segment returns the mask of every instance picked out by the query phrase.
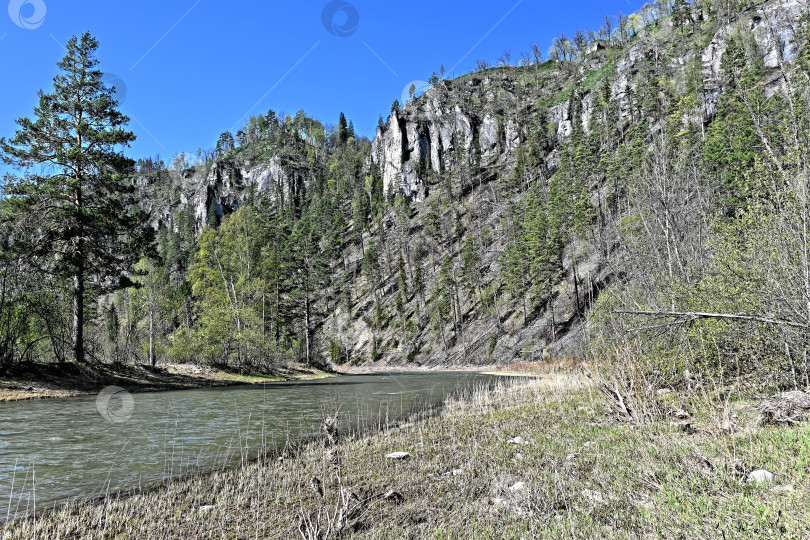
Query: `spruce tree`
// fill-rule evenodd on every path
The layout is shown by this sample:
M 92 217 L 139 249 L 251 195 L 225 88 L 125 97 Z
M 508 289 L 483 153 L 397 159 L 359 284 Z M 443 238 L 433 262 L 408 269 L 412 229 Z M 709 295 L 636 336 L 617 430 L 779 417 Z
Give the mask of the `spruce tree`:
M 338 128 L 338 138 L 341 145 L 345 145 L 348 140 L 349 136 L 349 132 L 346 118 L 343 112 L 340 113 Z
M 480 293 L 480 288 L 481 272 L 480 268 L 481 262 L 481 255 L 478 244 L 474 240 L 472 235 L 468 235 L 462 253 L 462 270 L 465 283 L 471 299 L 476 292 Z
M 97 293 L 108 292 L 132 284 L 128 277 L 151 235 L 144 214 L 135 203 L 133 186 L 127 176 L 134 171 L 134 162 L 122 154 L 121 148 L 135 140 L 135 135 L 126 129 L 129 119 L 118 111 L 114 89 L 105 86 L 96 56 L 98 41 L 87 32 L 80 38 L 72 37 L 67 44 L 67 53 L 57 65 L 61 71 L 54 79 L 54 87 L 51 93 L 40 92 L 33 118 L 18 119 L 19 130 L 11 141 L 0 139 L 0 149 L 5 163 L 16 166 L 21 172 L 18 176 L 7 174 L 3 192 L 11 218 L 18 224 L 17 243 L 24 245 L 30 257 L 46 273 L 70 280 L 73 300 L 72 329 L 73 360 L 80 363 L 85 361 L 84 327 L 88 284 Z M 28 234 L 19 231 L 28 228 Z

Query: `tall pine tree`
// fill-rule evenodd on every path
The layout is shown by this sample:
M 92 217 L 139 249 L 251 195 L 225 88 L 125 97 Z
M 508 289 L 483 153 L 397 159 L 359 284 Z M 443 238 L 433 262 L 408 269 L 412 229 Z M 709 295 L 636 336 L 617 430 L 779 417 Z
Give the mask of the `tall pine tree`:
M 99 42 L 87 32 L 81 38 L 73 37 L 69 40 L 65 57 L 58 63 L 61 73 L 54 78 L 54 87 L 51 93 L 40 92 L 33 118 L 22 118 L 16 121 L 20 127 L 13 139 L 0 141 L 4 162 L 16 166 L 21 172 L 19 176 L 7 175 L 4 192 L 11 218 L 20 225 L 16 241 L 24 245 L 31 258 L 46 273 L 70 280 L 73 300 L 72 327 L 73 360 L 85 362 L 84 336 L 86 301 L 91 292 L 102 293 L 132 284 L 128 277 L 150 237 L 145 216 L 134 200 L 134 187 L 127 177 L 134 169 L 134 162 L 123 155 L 120 148 L 135 140 L 135 135 L 125 129 L 129 119 L 118 111 L 113 88 L 104 86 L 96 57 Z

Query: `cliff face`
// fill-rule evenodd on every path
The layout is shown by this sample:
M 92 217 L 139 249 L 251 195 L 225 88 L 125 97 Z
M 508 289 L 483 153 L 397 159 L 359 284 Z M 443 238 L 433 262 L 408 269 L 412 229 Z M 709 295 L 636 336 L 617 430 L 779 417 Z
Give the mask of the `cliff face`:
M 538 80 L 533 67 L 523 71 L 494 69 L 482 74 L 471 74 L 451 81 L 445 80 L 393 114 L 372 141 L 371 160 L 382 176 L 385 191 L 402 192 L 417 202 L 424 201 L 437 178 L 444 173 L 458 173 L 460 163 L 475 168 L 509 168 L 514 162 L 516 150 L 527 141 L 529 128 L 525 120 L 540 109 L 558 141 L 567 139 L 573 131 L 571 99 L 561 95 L 571 76 L 546 70 Z M 794 61 L 798 52 L 793 40 L 797 18 L 804 12 L 800 0 L 759 2 L 745 11 L 743 16 L 720 26 L 698 55 L 690 52 L 668 57 L 667 52 L 674 45 L 652 35 L 643 35 L 633 41 L 618 55 L 603 46 L 593 46 L 574 76 L 581 82 L 595 71 L 607 69 L 611 101 L 620 113 L 620 122 L 632 122 L 631 108 L 637 98 L 639 73 L 651 62 L 681 84 L 685 84 L 690 63 L 699 62 L 704 91 L 701 96 L 702 116 L 708 120 L 714 116 L 721 90 L 721 60 L 735 26 L 741 24 L 751 30 L 763 55 L 764 66 L 771 72 L 768 81 L 769 92 L 784 83 L 779 66 Z M 265 162 L 254 164 L 234 160 L 218 161 L 207 171 L 186 176 L 181 186 L 179 204 L 193 206 L 198 230 L 208 221 L 208 209 L 215 207 L 220 216 L 232 212 L 250 192 L 269 195 L 283 202 L 299 201 L 312 174 L 305 164 L 274 156 Z M 590 129 L 594 97 L 602 88 L 586 88 L 576 97 L 581 106 L 580 120 L 587 133 Z M 695 9 L 692 14 L 693 24 L 705 24 L 705 13 Z M 556 163 L 553 146 L 545 166 L 552 172 Z
M 205 175 L 193 179 L 181 195 L 181 203 L 194 207 L 195 222 L 200 231 L 210 219 L 209 210 L 215 210 L 219 217 L 232 213 L 242 204 L 250 193 L 269 197 L 273 202 L 284 205 L 293 204 L 302 199 L 311 173 L 306 167 L 286 166 L 280 157 L 274 156 L 268 162 L 255 165 L 243 164 L 236 161 L 216 162 Z
M 461 163 L 470 162 L 475 166 L 486 167 L 508 163 L 513 157 L 514 150 L 526 139 L 525 126 L 520 126 L 517 115 L 531 105 L 531 94 L 514 88 L 518 84 L 510 74 L 495 72 L 483 77 L 469 77 L 454 81 L 444 81 L 404 107 L 403 111 L 394 111 L 385 126 L 378 131 L 372 145 L 372 160 L 381 172 L 385 189 L 404 193 L 416 201 L 423 201 L 427 194 L 429 184 L 442 173 L 456 171 Z
M 541 158 L 535 176 L 545 183 L 558 168 L 560 144 L 571 139 L 577 121 L 588 135 L 596 123 L 615 123 L 616 130 L 627 131 L 638 121 L 642 95 L 651 80 L 668 80 L 679 93 L 696 77 L 699 94 L 697 107 L 684 113 L 684 120 L 710 124 L 716 113 L 722 89 L 721 61 L 731 35 L 739 28 L 751 31 L 766 69 L 766 90 L 768 95 L 789 82 L 782 67 L 796 59 L 797 50 L 793 40 L 796 22 L 804 11 L 799 0 L 756 3 L 731 20 L 709 26 L 707 13 L 696 9 L 691 12 L 690 30 L 677 36 L 670 20 L 658 20 L 625 45 L 598 44 L 577 64 L 497 68 L 448 81 L 442 81 L 389 117 L 372 142 L 372 161 L 382 177 L 386 192 L 404 193 L 416 203 L 411 230 L 421 230 L 428 212 L 426 201 L 448 176 L 460 197 L 454 201 L 457 222 L 470 223 L 445 253 L 455 257 L 468 236 L 480 235 L 481 226 L 502 233 L 510 227 L 506 202 L 518 202 L 521 198 L 503 189 L 503 181 L 512 174 L 519 149 L 527 150 L 530 137 L 541 138 Z M 523 321 L 519 301 L 505 299 L 501 312 L 488 311 L 474 298 L 459 300 L 464 329 L 447 347 L 424 325 L 403 340 L 396 328 L 374 332 L 359 318 L 338 309 L 323 326 L 324 337 L 344 343 L 354 358 L 369 358 L 373 348 L 381 358 L 396 363 L 407 357 L 421 364 L 468 363 L 539 358 L 546 350 L 557 356 L 575 353 L 585 319 L 575 306 L 586 307 L 622 273 L 622 262 L 600 252 L 592 242 L 582 241 L 565 246 L 560 279 L 552 285 L 549 301 Z M 500 235 L 484 254 L 480 264 L 483 284 L 501 281 L 500 256 L 508 240 Z M 604 184 L 604 171 L 589 176 L 592 206 L 600 207 L 611 194 Z M 392 311 L 397 288 L 393 280 L 383 284 L 381 303 Z M 373 301 L 370 291 L 357 300 L 358 311 L 370 317 Z M 466 175 L 477 178 L 481 194 L 470 194 L 462 179 Z M 429 288 L 436 290 L 438 278 L 435 271 L 429 275 Z M 422 241 L 417 232 L 408 239 L 415 250 Z M 410 301 L 408 318 L 419 311 L 418 302 Z M 607 107 L 597 107 L 597 101 L 607 97 Z
M 571 99 L 561 99 L 565 81 L 552 75 L 543 78 L 543 88 L 525 82 L 535 68 L 526 69 L 521 83 L 515 71 L 491 70 L 483 74 L 473 74 L 451 81 L 442 81 L 398 112 L 394 112 L 382 129 L 378 130 L 372 146 L 372 160 L 381 172 L 386 190 L 391 186 L 418 201 L 424 200 L 430 183 L 430 176 L 456 170 L 460 159 L 480 156 L 479 167 L 510 164 L 516 149 L 526 141 L 528 127 L 524 120 L 537 111 L 537 98 L 551 98 L 555 103 L 545 110 L 546 121 L 553 126 L 558 140 L 566 140 L 572 133 Z M 782 83 L 780 65 L 794 61 L 798 52 L 793 39 L 796 22 L 805 9 L 800 0 L 758 2 L 745 11 L 742 16 L 720 26 L 698 56 L 691 52 L 668 55 L 676 44 L 665 42 L 663 33 L 639 36 L 618 54 L 612 54 L 603 46 L 593 46 L 575 74 L 580 81 L 596 70 L 609 69 L 610 100 L 619 111 L 621 122 L 630 121 L 633 101 L 638 94 L 638 74 L 651 62 L 659 72 L 673 78 L 681 85 L 686 83 L 688 65 L 697 59 L 701 72 L 703 114 L 706 119 L 714 117 L 721 89 L 721 60 L 735 27 L 740 24 L 751 30 L 763 55 L 764 66 L 772 73 L 768 83 L 771 92 Z M 577 98 L 582 104 L 581 122 L 589 132 L 594 96 L 601 88 L 585 88 Z M 704 25 L 706 15 L 696 9 L 692 14 L 692 25 Z M 682 40 L 685 49 L 694 49 L 691 36 Z
M 559 356 L 576 354 L 587 310 L 596 297 L 622 275 L 624 263 L 608 240 L 597 238 L 607 230 L 620 228 L 603 209 L 622 195 L 606 181 L 605 170 L 573 171 L 589 189 L 589 201 L 600 217 L 590 233 L 577 236 L 561 249 L 558 272 L 543 301 L 529 309 L 505 291 L 501 256 L 514 237 L 514 210 L 525 201 L 530 183 L 547 197 L 549 182 L 561 166 L 561 147 L 576 134 L 599 132 L 620 142 L 642 124 L 646 140 L 662 130 L 660 122 L 642 122 L 643 104 L 658 101 L 664 111 L 690 87 L 695 88 L 695 105 L 680 111 L 684 122 L 709 126 L 715 116 L 722 91 L 722 59 L 731 35 L 739 28 L 751 31 L 767 72 L 765 84 L 768 93 L 790 83 L 783 66 L 797 58 L 796 46 L 792 43 L 796 21 L 803 12 L 801 0 L 757 3 L 729 21 L 693 8 L 685 29 L 675 30 L 671 19 L 653 21 L 626 43 L 596 43 L 578 61 L 495 68 L 438 83 L 423 95 L 393 112 L 362 156 L 366 169 L 345 173 L 364 187 L 367 173 L 378 172 L 385 194 L 404 194 L 409 204 L 405 217 L 392 209 L 368 227 L 351 223 L 353 201 L 341 201 L 348 228 L 362 231 L 362 243 L 344 245 L 340 272 L 335 268 L 332 282 L 346 282 L 349 300 L 323 297 L 318 305 L 323 315 L 316 329 L 316 343 L 325 358 L 340 350 L 352 361 L 376 360 L 396 364 L 467 364 L 539 358 L 546 352 Z M 172 221 L 180 209 L 192 209 L 197 233 L 210 221 L 210 211 L 224 216 L 243 204 L 250 195 L 261 195 L 284 205 L 299 206 L 313 180 L 343 182 L 323 174 L 324 156 L 311 161 L 299 155 L 277 155 L 261 161 L 234 156 L 186 175 L 174 186 L 151 187 L 156 225 Z M 440 277 L 442 262 L 450 260 L 456 273 L 462 265 L 462 248 L 471 241 L 480 247 L 480 285 L 475 293 L 453 293 L 454 324 L 433 321 L 430 296 L 441 296 L 447 280 Z M 376 243 L 383 272 L 375 279 L 364 275 L 363 259 L 368 248 Z M 409 293 L 401 296 L 396 258 L 404 255 Z M 531 167 L 515 184 L 516 170 L 531 153 Z M 415 294 L 413 284 L 419 271 L 424 271 L 424 294 Z M 428 222 L 435 221 L 442 233 L 428 232 Z
M 158 229 L 165 223 L 176 228 L 174 223 L 177 213 L 182 210 L 190 211 L 194 217 L 194 230 L 199 233 L 212 219 L 212 210 L 220 218 L 235 211 L 251 195 L 264 197 L 279 205 L 296 204 L 302 200 L 313 172 L 296 161 L 275 156 L 266 161 L 254 163 L 236 158 L 216 161 L 208 168 L 202 165 L 183 171 L 178 177 L 168 180 L 145 176 L 138 181 L 145 193 L 146 209 L 151 212 L 153 228 Z

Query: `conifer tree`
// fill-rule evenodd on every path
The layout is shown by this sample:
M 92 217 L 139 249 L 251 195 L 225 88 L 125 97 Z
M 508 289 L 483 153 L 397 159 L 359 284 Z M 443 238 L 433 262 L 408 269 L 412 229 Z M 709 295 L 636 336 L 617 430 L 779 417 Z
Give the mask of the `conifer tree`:
M 349 131 L 346 118 L 343 112 L 340 113 L 338 128 L 338 138 L 341 145 L 345 145 L 348 140 L 349 136 Z
M 474 240 L 472 235 L 469 235 L 462 251 L 462 272 L 470 297 L 476 292 L 480 295 L 480 288 L 481 272 L 480 270 L 481 256 L 478 244 Z
M 6 176 L 4 192 L 11 216 L 19 225 L 19 242 L 43 272 L 72 280 L 72 339 L 73 361 L 85 362 L 85 314 L 89 283 L 94 293 L 102 293 L 131 285 L 129 276 L 143 249 L 151 239 L 151 230 L 146 225 L 146 216 L 139 208 L 134 197 L 134 188 L 127 176 L 134 171 L 134 161 L 124 156 L 121 150 L 136 138 L 126 127 L 129 119 L 118 111 L 114 89 L 104 85 L 96 56 L 98 42 L 88 33 L 68 40 L 66 56 L 57 64 L 61 72 L 55 77 L 52 93 L 40 92 L 33 118 L 17 119 L 19 129 L 12 140 L 0 139 L 0 148 L 5 163 L 20 167 L 21 176 Z

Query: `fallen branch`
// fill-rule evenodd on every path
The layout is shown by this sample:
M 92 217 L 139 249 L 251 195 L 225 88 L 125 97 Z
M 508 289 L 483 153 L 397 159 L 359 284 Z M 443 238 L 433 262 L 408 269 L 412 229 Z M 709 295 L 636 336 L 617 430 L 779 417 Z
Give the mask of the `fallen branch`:
M 797 391 L 794 391 L 781 393 L 766 399 L 759 407 L 762 414 L 762 424 L 775 424 L 782 423 L 795 424 L 806 418 L 810 413 L 810 392 Z
M 654 311 L 618 310 L 614 310 L 615 314 L 635 315 L 661 317 L 675 317 L 688 318 L 689 320 L 683 322 L 690 322 L 699 319 L 722 319 L 739 320 L 792 327 L 794 328 L 809 329 L 810 327 L 806 324 L 791 321 L 776 319 L 753 315 L 734 314 L 699 312 Z

